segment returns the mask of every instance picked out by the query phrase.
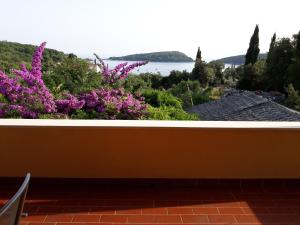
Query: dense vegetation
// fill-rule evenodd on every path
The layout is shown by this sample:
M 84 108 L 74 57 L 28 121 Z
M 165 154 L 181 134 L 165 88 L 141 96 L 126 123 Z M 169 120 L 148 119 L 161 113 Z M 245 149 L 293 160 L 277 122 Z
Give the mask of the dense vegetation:
M 17 43 L 4 41 L 0 41 L 0 70 L 5 71 L 7 71 L 12 68 L 18 68 L 21 63 L 25 64 L 26 65 L 30 65 L 32 58 L 33 53 L 37 46 Z M 62 52 L 56 50 L 50 49 L 45 49 L 43 59 L 43 65 L 44 69 L 49 67 L 59 62 L 60 62 L 68 56 Z
M 249 60 L 246 60 L 244 65 L 239 68 L 237 72 L 239 78 L 237 84 L 237 88 L 247 90 L 258 90 L 270 92 L 280 92 L 286 94 L 288 101 L 285 103 L 290 107 L 297 109 L 299 108 L 298 92 L 300 89 L 300 32 L 292 37 L 292 39 L 288 38 L 282 38 L 278 39 L 275 34 L 272 36 L 268 54 L 266 60 L 259 59 L 258 56 L 257 49 L 259 45 L 259 39 L 255 38 L 258 34 L 258 26 L 257 26 L 249 44 L 248 55 Z M 294 104 L 291 104 L 292 99 L 294 99 Z
M 119 57 L 112 57 L 108 58 L 111 60 L 115 60 L 134 61 L 141 61 L 160 62 L 193 62 L 193 59 L 187 56 L 183 53 L 176 51 L 167 51 L 165 52 L 157 52 L 140 54 L 136 54 Z
M 101 73 L 97 73 L 95 69 L 90 66 L 88 62 L 78 58 L 74 55 L 70 55 L 62 58 L 60 62 L 55 63 L 50 67 L 42 69 L 42 57 L 45 47 L 45 42 L 34 52 L 31 65 L 29 63 L 21 64 L 19 69 L 8 70 L 8 72 L 0 71 L 0 118 L 62 118 L 85 119 L 149 119 L 172 120 L 197 120 L 197 116 L 186 113 L 183 108 L 181 100 L 169 93 L 161 90 L 155 90 L 151 88 L 151 83 L 147 83 L 148 75 L 127 77 L 134 68 L 145 65 L 147 62 L 134 63 L 130 65 L 123 63 L 110 70 L 96 54 L 98 65 L 101 69 Z M 157 79 L 162 80 L 159 74 Z
M 99 63 L 97 64 L 101 71 L 97 72 L 92 64 L 71 54 L 70 56 L 54 50 L 45 50 L 46 56 L 41 64 L 41 60 L 45 45 L 44 43 L 35 51 L 32 62 L 28 61 L 27 51 L 33 46 L 24 46 L 13 43 L 8 43 L 16 57 L 16 62 L 24 63 L 18 71 L 12 54 L 9 48 L 1 52 L 0 64 L 2 65 L 2 72 L 0 69 L 0 117 L 11 118 L 65 118 L 88 119 L 148 119 L 171 120 L 200 120 L 196 115 L 189 114 L 185 111 L 192 106 L 220 98 L 225 91 L 234 88 L 253 91 L 280 92 L 286 96 L 282 103 L 296 110 L 300 110 L 300 32 L 291 38 L 277 38 L 275 33 L 271 39 L 269 51 L 264 59 L 260 58 L 259 49 L 259 28 L 257 25 L 250 40 L 244 64 L 235 68 L 224 68 L 224 64 L 219 61 L 205 62 L 202 58 L 202 54 L 199 47 L 196 55 L 194 68 L 192 72 L 182 71 L 172 71 L 169 76 L 164 77 L 159 74 L 150 73 L 135 75 L 129 73 L 136 67 L 144 65 L 148 62 L 135 63 L 130 65 L 123 63 L 110 70 L 104 63 L 101 58 L 95 55 Z

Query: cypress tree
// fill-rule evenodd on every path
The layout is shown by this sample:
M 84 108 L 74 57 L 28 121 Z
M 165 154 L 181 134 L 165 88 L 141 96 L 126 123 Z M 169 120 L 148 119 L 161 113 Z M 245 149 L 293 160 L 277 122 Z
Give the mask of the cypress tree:
M 266 60 L 267 64 L 270 64 L 271 60 L 271 56 L 273 52 L 275 46 L 276 40 L 276 33 L 274 33 L 273 37 L 272 37 L 270 45 L 268 55 L 267 53 L 267 58 Z
M 299 31 L 297 35 L 296 33 L 293 37 L 294 56 L 293 57 L 292 62 L 289 66 L 288 69 L 288 73 L 287 84 L 291 83 L 296 90 L 299 91 L 300 91 L 300 33 Z M 300 103 L 299 106 L 300 108 Z
M 193 80 L 199 80 L 199 81 L 202 85 L 202 79 L 204 75 L 205 71 L 205 64 L 202 60 L 202 57 L 200 47 L 198 47 L 197 55 L 196 56 L 195 65 L 192 71 L 191 78 Z
M 202 61 L 202 57 L 200 47 L 198 47 L 198 49 L 196 57 L 196 62 L 198 60 Z
M 300 31 L 299 31 L 295 38 L 296 40 L 296 52 L 299 57 L 300 57 Z
M 259 46 L 259 28 L 257 24 L 254 31 L 254 32 L 250 40 L 249 49 L 248 47 L 247 53 L 245 57 L 245 65 L 247 65 L 251 63 L 252 65 L 256 63 L 260 51 Z

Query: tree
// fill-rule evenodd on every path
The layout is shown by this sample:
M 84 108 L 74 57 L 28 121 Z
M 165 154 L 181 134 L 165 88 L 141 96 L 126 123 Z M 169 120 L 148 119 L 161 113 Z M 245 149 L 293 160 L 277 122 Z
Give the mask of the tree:
M 294 39 L 296 51 L 298 57 L 300 57 L 300 32 L 299 30 L 298 34 L 294 35 Z
M 273 52 L 275 46 L 276 40 L 276 33 L 274 33 L 273 37 L 272 37 L 270 45 L 268 54 L 267 55 L 266 63 L 269 64 L 271 59 L 271 56 Z
M 243 72 L 243 66 L 240 66 L 236 68 L 230 67 L 226 68 L 223 72 L 224 82 L 226 85 L 227 86 L 232 87 L 236 87 L 237 83 L 240 79 L 240 77 Z
M 223 63 L 219 61 L 212 61 L 208 63 L 208 66 L 214 70 L 214 79 L 212 83 L 215 85 L 224 84 L 225 80 L 225 79 L 223 71 L 225 66 L 224 63 Z
M 146 74 L 142 74 L 138 75 L 147 83 L 150 84 L 150 85 L 152 89 L 157 89 L 161 88 L 162 84 L 161 84 L 162 82 L 161 81 L 163 77 L 159 74 L 145 73 Z
M 197 80 L 199 81 L 201 85 L 206 86 L 208 85 L 208 80 L 209 80 L 207 76 L 208 76 L 208 72 L 212 72 L 210 71 L 208 71 L 206 67 L 207 67 L 207 65 L 203 60 L 202 62 L 202 57 L 200 47 L 198 47 L 198 49 L 196 57 L 194 69 L 192 70 L 191 79 L 193 80 Z
M 213 68 L 209 66 L 205 65 L 204 69 L 204 73 L 202 77 L 200 77 L 200 81 L 203 85 L 204 86 L 208 86 L 214 83 L 216 77 L 215 76 L 215 72 L 214 68 Z
M 196 63 L 197 61 L 198 60 L 202 61 L 202 57 L 200 47 L 198 47 L 198 49 L 196 57 Z
M 288 38 L 283 38 L 278 41 L 275 44 L 269 59 L 269 62 L 266 67 L 266 74 L 265 72 L 266 80 L 266 89 L 268 90 L 284 92 L 284 87 L 287 86 L 288 82 L 288 69 L 293 60 L 294 54 L 294 49 L 292 45 L 291 40 Z
M 125 89 L 126 90 L 132 93 L 136 94 L 140 93 L 145 89 L 150 89 L 151 87 L 151 81 L 149 82 L 145 81 L 141 76 L 137 75 L 129 75 L 122 85 Z
M 81 59 L 73 57 L 68 57 L 59 64 L 53 66 L 53 68 L 45 73 L 44 80 L 48 88 L 56 95 L 62 93 L 63 91 L 67 91 L 71 93 L 71 94 L 75 94 L 81 92 L 88 91 L 101 86 L 101 76 L 95 71 L 89 68 L 89 64 L 85 61 Z
M 244 66 L 243 71 L 241 75 L 241 79 L 239 81 L 237 85 L 238 88 L 244 90 L 249 90 L 253 91 L 258 90 L 263 90 L 264 88 L 264 78 L 265 64 L 265 60 L 259 60 L 254 64 L 249 64 Z
M 295 90 L 292 84 L 289 84 L 286 90 L 287 94 L 287 98 L 286 98 L 285 102 L 284 102 L 287 107 L 292 108 L 296 110 L 300 111 L 300 97 L 298 91 Z
M 201 84 L 201 85 L 205 86 L 208 84 L 204 81 L 206 80 L 205 77 L 205 73 L 206 63 L 202 61 L 198 60 L 197 60 L 194 67 L 192 71 L 191 78 L 191 80 L 198 80 Z
M 171 71 L 169 76 L 163 77 L 161 80 L 161 84 L 163 88 L 168 89 L 175 85 L 179 83 L 183 80 L 188 80 L 190 75 L 187 71 L 173 71 L 175 70 Z
M 294 47 L 294 56 L 291 63 L 288 68 L 288 74 L 287 83 L 291 83 L 296 90 L 300 91 L 300 31 L 299 33 L 293 36 L 293 41 L 292 43 Z
M 77 56 L 75 54 L 71 53 L 69 55 L 68 53 L 68 58 L 75 59 L 73 58 L 77 58 Z
M 252 65 L 256 63 L 260 51 L 259 46 L 259 28 L 257 24 L 254 31 L 254 32 L 250 40 L 249 48 L 248 49 L 245 58 L 245 65 L 247 65 L 251 63 Z

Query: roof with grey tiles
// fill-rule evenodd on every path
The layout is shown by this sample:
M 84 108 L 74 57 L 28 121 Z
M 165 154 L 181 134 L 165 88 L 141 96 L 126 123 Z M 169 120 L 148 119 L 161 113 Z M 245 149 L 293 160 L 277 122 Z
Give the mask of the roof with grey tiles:
M 189 112 L 198 114 L 202 120 L 217 121 L 300 121 L 300 113 L 283 106 L 267 98 L 261 96 L 249 91 L 240 91 L 236 90 L 227 94 L 223 97 L 221 99 L 198 105 L 193 107 L 188 110 Z

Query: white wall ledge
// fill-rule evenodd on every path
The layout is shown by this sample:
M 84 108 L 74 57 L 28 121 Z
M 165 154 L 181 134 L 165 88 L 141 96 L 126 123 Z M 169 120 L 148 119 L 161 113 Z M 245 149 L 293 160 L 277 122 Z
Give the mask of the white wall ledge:
M 0 119 L 0 126 L 19 126 L 42 127 L 150 127 L 173 128 L 246 128 L 244 129 L 253 128 L 268 128 L 266 129 L 274 128 L 283 129 L 281 128 L 290 129 L 300 129 L 300 122 L 256 122 L 224 121 L 163 121 L 141 120 L 63 120 L 29 119 Z

